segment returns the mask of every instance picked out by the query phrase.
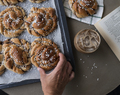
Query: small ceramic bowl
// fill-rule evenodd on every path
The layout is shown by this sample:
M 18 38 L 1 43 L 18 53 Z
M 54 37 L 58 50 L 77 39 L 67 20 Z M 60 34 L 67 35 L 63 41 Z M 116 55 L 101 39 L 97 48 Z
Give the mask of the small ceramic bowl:
M 90 53 L 95 52 L 98 48 L 101 42 L 101 39 L 99 35 L 95 30 L 89 29 L 85 29 L 80 31 L 76 34 L 76 35 L 74 39 L 74 45 L 77 50 L 84 53 Z

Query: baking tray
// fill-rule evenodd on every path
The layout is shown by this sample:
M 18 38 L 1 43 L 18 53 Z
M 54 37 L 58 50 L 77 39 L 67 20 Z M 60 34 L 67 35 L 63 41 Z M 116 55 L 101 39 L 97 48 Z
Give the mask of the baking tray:
M 71 44 L 70 40 L 69 33 L 67 25 L 66 18 L 63 5 L 62 0 L 54 0 L 55 2 L 56 10 L 58 15 L 58 19 L 61 31 L 62 36 L 62 40 L 64 44 L 63 43 L 64 54 L 69 62 L 70 62 L 73 68 L 73 70 L 75 70 L 75 66 L 74 59 L 72 51 Z M 4 84 L 0 85 L 0 89 L 8 88 L 12 87 L 19 86 L 32 83 L 39 82 L 41 81 L 38 79 L 33 79 L 31 80 L 27 80 L 19 82 L 12 83 L 8 84 Z

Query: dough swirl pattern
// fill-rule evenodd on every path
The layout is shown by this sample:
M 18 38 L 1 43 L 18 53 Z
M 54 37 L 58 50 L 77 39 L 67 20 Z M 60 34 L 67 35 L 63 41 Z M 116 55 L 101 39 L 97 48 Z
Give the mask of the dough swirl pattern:
M 35 3 L 40 3 L 46 0 L 29 0 L 30 2 Z
M 20 7 L 16 6 L 18 7 L 14 6 L 12 6 L 5 9 L 5 10 L 0 13 L 0 33 L 6 37 L 14 37 L 18 36 L 23 32 L 24 28 L 24 20 L 25 14 L 24 10 Z
M 29 14 L 27 19 L 26 20 L 25 26 L 27 30 L 30 34 L 38 37 L 41 36 L 46 36 L 55 30 L 57 26 L 57 17 L 54 9 L 52 8 L 37 8 L 33 7 L 31 10 L 31 13 Z
M 40 38 L 42 39 L 38 38 L 33 42 L 32 41 L 31 48 L 32 48 L 31 51 L 31 59 L 32 65 L 33 63 L 36 67 L 40 67 L 44 69 L 45 70 L 50 70 L 56 66 L 59 60 L 59 50 L 56 44 L 54 43 L 50 40 L 45 38 Z
M 88 16 L 91 15 L 95 14 L 96 8 L 97 10 L 97 5 L 98 5 L 96 1 L 97 0 L 69 0 L 69 4 L 71 9 L 75 15 L 79 18 L 83 18 Z
M 0 5 L 2 5 L 7 6 L 16 4 L 20 2 L 23 2 L 25 0 L 0 0 Z
M 2 48 L 2 42 L 0 40 L 0 75 L 2 75 L 5 71 L 5 67 L 3 63 L 3 59 Z
M 7 39 L 6 42 L 5 40 L 3 45 L 4 57 L 5 57 L 4 60 L 4 64 L 6 68 L 16 73 L 21 74 L 25 73 L 27 71 L 31 68 L 31 63 L 29 54 L 30 44 L 26 41 L 23 39 L 19 40 L 18 38 L 14 38 L 10 39 Z

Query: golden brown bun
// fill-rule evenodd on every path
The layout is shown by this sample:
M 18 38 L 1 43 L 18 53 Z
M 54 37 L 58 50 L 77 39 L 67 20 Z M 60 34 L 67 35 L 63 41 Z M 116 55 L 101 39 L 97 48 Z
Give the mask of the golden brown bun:
M 5 71 L 5 67 L 3 63 L 3 54 L 1 53 L 2 51 L 2 42 L 0 40 L 0 75 L 2 75 Z
M 19 74 L 23 74 L 24 72 L 29 70 L 31 67 L 31 63 L 29 55 L 30 44 L 26 41 L 23 39 L 19 40 L 18 38 L 13 38 L 11 39 L 7 39 L 6 42 L 5 40 L 3 45 L 4 57 L 5 57 L 4 60 L 5 67 L 10 70 L 14 72 Z
M 23 2 L 25 0 L 0 0 L 0 5 L 2 5 L 7 6 L 16 4 L 20 2 Z
M 57 17 L 54 9 L 52 8 L 39 8 L 41 9 L 37 8 L 33 7 L 32 9 L 31 7 L 31 13 L 29 14 L 27 19 L 26 20 L 25 26 L 28 32 L 33 35 L 38 37 L 41 36 L 46 36 L 55 30 L 57 26 Z
M 95 12 L 97 8 L 97 4 L 96 0 L 69 0 L 69 4 L 71 9 L 75 15 L 79 18 L 83 18 L 88 16 L 91 15 L 95 14 Z
M 59 60 L 59 50 L 56 44 L 54 43 L 50 40 L 45 38 L 40 38 L 42 39 L 38 38 L 33 42 L 32 41 L 31 48 L 32 48 L 31 51 L 31 59 L 32 65 L 33 63 L 36 67 L 40 67 L 44 69 L 45 70 L 50 70 L 56 66 Z
M 6 37 L 14 37 L 18 36 L 23 32 L 24 28 L 24 21 L 25 13 L 23 9 L 20 7 L 12 6 L 5 9 L 5 10 L 0 13 L 0 33 Z
M 40 3 L 46 0 L 29 0 L 30 2 L 35 3 Z

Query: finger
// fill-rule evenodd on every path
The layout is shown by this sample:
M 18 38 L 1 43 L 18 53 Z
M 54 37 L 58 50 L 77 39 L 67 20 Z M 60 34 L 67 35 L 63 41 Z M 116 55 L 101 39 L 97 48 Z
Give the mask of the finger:
M 39 67 L 37 68 L 40 74 L 41 79 L 45 77 L 46 73 L 45 72 L 42 68 Z
M 63 68 L 65 64 L 66 60 L 65 56 L 61 53 L 59 53 L 60 60 L 59 61 L 57 65 L 54 70 L 58 70 Z
M 68 66 L 67 73 L 70 74 L 71 74 L 72 70 L 72 67 L 70 63 L 68 61 Z
M 75 74 L 72 70 L 71 76 L 70 74 L 69 81 L 70 81 L 74 78 Z
M 64 67 L 62 69 L 62 73 L 64 77 L 69 77 L 69 73 L 68 75 L 67 70 L 69 66 L 68 62 L 66 62 Z
M 59 53 L 59 56 L 60 58 L 59 62 L 64 63 L 66 60 L 65 56 L 61 53 Z M 62 66 L 63 65 L 64 67 L 64 64 L 61 64 L 57 66 Z
M 62 72 L 68 73 L 67 72 L 67 71 L 69 67 L 68 61 L 67 63 L 66 61 L 64 68 L 63 66 Z

